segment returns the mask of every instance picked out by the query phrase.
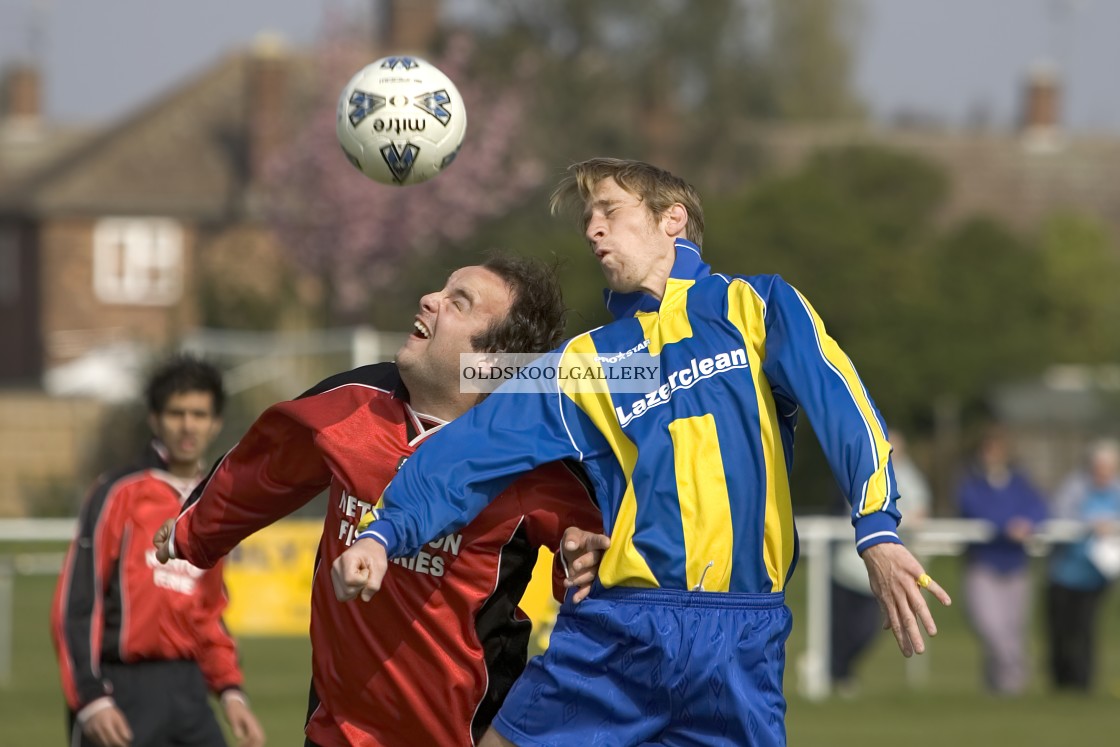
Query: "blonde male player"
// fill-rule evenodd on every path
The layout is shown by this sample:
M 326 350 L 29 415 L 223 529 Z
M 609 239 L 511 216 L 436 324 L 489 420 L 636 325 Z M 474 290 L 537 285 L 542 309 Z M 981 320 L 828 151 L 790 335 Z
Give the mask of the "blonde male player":
M 600 585 L 580 606 L 563 606 L 546 654 L 530 664 L 493 722 L 506 744 L 628 746 L 650 743 L 777 747 L 785 744 L 784 645 L 792 624 L 783 592 L 795 566 L 797 545 L 788 479 L 796 420 L 804 409 L 852 507 L 855 538 L 877 595 L 904 655 L 925 650 L 919 625 L 932 635 L 937 630 L 922 594 L 923 587 L 946 605 L 950 599 L 899 541 L 897 495 L 885 426 L 851 364 L 805 298 L 780 277 L 714 275 L 700 257 L 704 215 L 693 187 L 664 170 L 641 162 L 595 159 L 575 165 L 554 194 L 554 206 L 573 208 L 611 289 L 606 299 L 618 321 L 574 338 L 561 349 L 565 361 L 591 355 L 613 376 L 612 362 L 660 366 L 660 379 L 643 394 L 601 388 L 581 387 L 560 376 L 547 394 L 497 394 L 443 431 L 401 471 L 384 494 L 381 515 L 334 565 L 335 591 L 343 599 L 377 590 L 387 563 L 478 512 L 510 479 L 537 464 L 561 458 L 579 459 L 591 478 L 611 541 L 600 570 Z M 452 458 L 460 462 L 454 471 L 438 468 Z

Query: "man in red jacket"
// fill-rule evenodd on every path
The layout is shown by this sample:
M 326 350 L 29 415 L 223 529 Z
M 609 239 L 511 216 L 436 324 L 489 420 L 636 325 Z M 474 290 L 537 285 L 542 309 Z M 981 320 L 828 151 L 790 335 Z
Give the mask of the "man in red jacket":
M 147 390 L 149 422 L 155 437 L 140 463 L 99 479 L 81 509 L 78 534 L 68 553 L 52 606 L 52 631 L 70 715 L 70 744 L 104 747 L 222 746 L 226 743 L 208 700 L 207 689 L 219 695 L 224 712 L 241 746 L 263 745 L 265 736 L 241 692 L 242 677 L 233 641 L 220 620 L 227 602 L 220 563 L 205 572 L 183 560 L 160 566 L 148 540 L 166 519 L 177 515 L 184 501 L 202 477 L 200 459 L 220 428 L 224 395 L 220 374 L 211 366 L 190 357 L 174 357 L 151 377 Z
M 547 465 L 512 485 L 480 517 L 391 566 L 381 594 L 368 605 L 343 605 L 334 598 L 330 564 L 351 544 L 359 523 L 400 467 L 429 436 L 477 402 L 480 396 L 460 391 L 460 354 L 471 352 L 546 352 L 563 339 L 564 307 L 554 271 L 540 263 L 498 255 L 482 265 L 457 269 L 442 290 L 422 297 L 412 334 L 391 363 L 366 366 L 328 379 L 298 399 L 270 407 L 220 463 L 180 517 L 155 538 L 162 558 L 172 554 L 204 567 L 217 562 L 243 538 L 299 508 L 326 489 L 330 496 L 313 580 L 310 628 L 313 672 L 306 743 L 319 747 L 470 747 L 481 737 L 525 662 L 531 624 L 517 606 L 529 580 L 540 546 L 572 548 L 564 559 L 575 572 L 569 580 L 557 562 L 553 591 L 561 598 L 567 585 L 589 584 L 607 538 L 570 528 L 602 529 L 598 511 L 579 467 L 560 463 Z

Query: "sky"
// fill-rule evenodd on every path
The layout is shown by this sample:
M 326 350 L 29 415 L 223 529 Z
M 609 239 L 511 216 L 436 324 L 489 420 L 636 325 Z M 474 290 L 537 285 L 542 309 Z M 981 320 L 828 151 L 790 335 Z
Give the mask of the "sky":
M 1023 79 L 1031 66 L 1047 58 L 1058 63 L 1063 73 L 1063 123 L 1072 130 L 1120 132 L 1120 88 L 1110 79 L 1120 67 L 1120 47 L 1113 38 L 1120 27 L 1120 3 L 1116 0 L 862 0 L 864 11 L 855 66 L 854 84 L 875 118 L 886 122 L 902 113 L 918 113 L 951 126 L 960 125 L 979 113 L 993 126 L 1009 126 L 1015 121 Z M 44 113 L 52 120 L 85 124 L 109 122 L 124 117 L 178 83 L 186 81 L 232 49 L 246 46 L 263 30 L 279 32 L 293 47 L 312 43 L 321 29 L 324 6 L 363 9 L 370 4 L 365 0 L 0 0 L 0 66 L 29 56 L 34 48 L 44 60 Z M 448 0 L 462 11 L 480 0 Z

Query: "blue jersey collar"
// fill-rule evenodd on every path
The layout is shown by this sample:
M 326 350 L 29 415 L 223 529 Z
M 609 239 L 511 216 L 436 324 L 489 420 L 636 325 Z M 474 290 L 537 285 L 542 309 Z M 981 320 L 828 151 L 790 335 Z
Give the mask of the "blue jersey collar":
M 697 245 L 683 238 L 677 238 L 675 244 L 676 256 L 670 274 L 670 279 L 689 280 L 696 280 L 710 275 L 710 266 L 703 262 L 700 249 Z M 660 307 L 661 301 L 651 295 L 641 291 L 623 294 L 606 289 L 604 293 L 604 299 L 608 309 L 616 319 L 628 318 L 642 312 L 656 312 Z

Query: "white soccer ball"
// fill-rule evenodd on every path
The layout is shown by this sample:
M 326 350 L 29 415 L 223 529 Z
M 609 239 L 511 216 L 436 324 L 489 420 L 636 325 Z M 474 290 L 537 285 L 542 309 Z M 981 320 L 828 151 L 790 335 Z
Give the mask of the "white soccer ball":
M 466 131 L 466 113 L 462 97 L 450 79 L 436 67 L 420 58 L 407 56 L 392 56 L 380 59 L 361 69 L 343 89 L 338 105 L 336 130 L 339 141 L 348 159 L 366 176 L 381 183 L 400 186 L 419 183 L 431 179 L 452 163 L 461 146 Z

